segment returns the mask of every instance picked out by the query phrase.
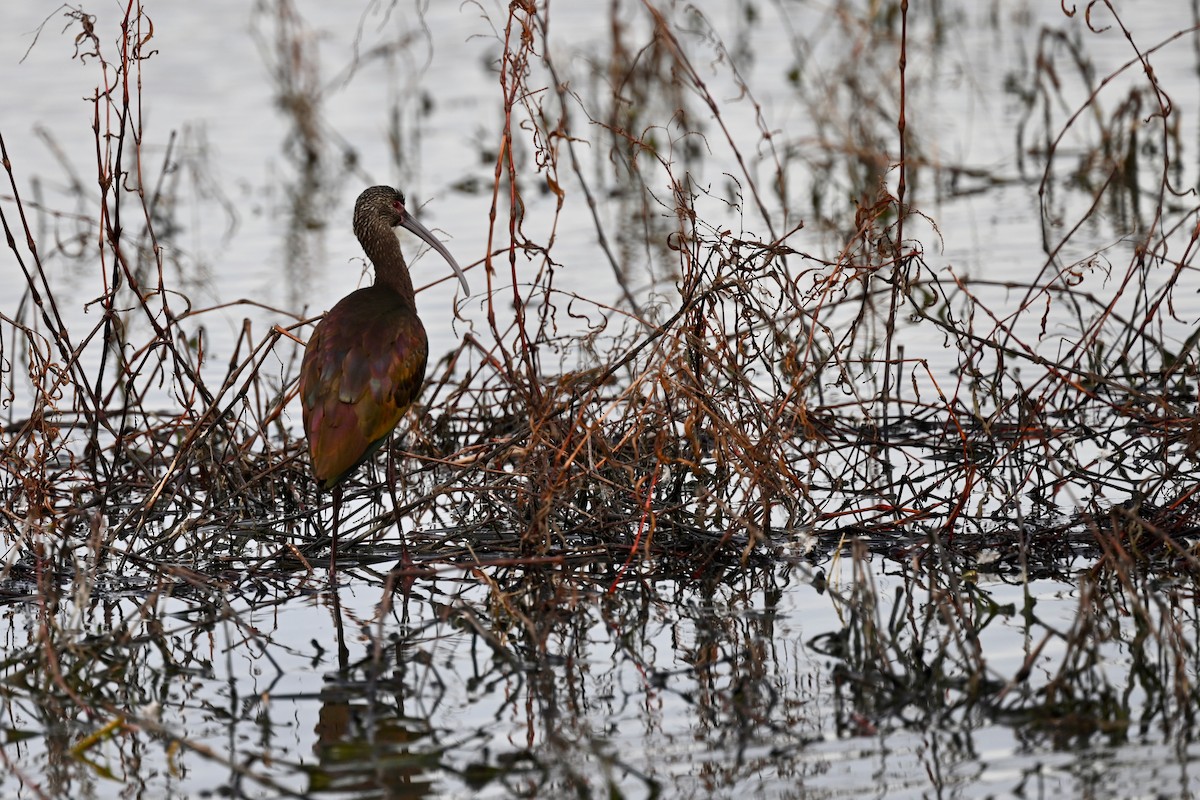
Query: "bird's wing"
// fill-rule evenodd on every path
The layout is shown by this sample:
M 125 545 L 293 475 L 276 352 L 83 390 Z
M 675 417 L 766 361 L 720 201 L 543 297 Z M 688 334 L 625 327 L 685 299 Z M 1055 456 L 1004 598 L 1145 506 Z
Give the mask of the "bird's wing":
M 366 459 L 389 434 L 419 392 L 424 378 L 428 347 L 425 331 L 415 313 L 380 301 L 378 296 L 359 290 L 335 306 L 317 328 L 307 346 L 301 370 L 300 391 L 304 413 L 304 423 L 316 477 L 329 488 Z

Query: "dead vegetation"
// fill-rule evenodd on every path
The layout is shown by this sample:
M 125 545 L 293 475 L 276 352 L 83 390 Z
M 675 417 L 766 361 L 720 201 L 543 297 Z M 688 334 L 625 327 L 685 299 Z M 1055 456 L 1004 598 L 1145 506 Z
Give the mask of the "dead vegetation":
M 603 78 L 613 93 L 585 94 L 562 81 L 543 47 L 544 10 L 516 3 L 503 23 L 497 78 L 506 113 L 496 141 L 483 325 L 436 366 L 413 429 L 396 438 L 405 491 L 397 509 L 380 497 L 378 472 L 359 476 L 351 538 L 367 548 L 392 535 L 395 517 L 413 517 L 440 534 L 417 538 L 426 561 L 457 553 L 534 556 L 586 551 L 621 566 L 666 553 L 691 552 L 695 568 L 793 550 L 797 540 L 833 545 L 848 532 L 923 547 L 930 536 L 970 549 L 973 538 L 1013 532 L 998 521 L 1060 509 L 1099 517 L 1114 499 L 1170 507 L 1192 474 L 1195 341 L 1174 339 L 1173 294 L 1189 276 L 1194 206 L 1173 203 L 1180 143 L 1165 90 L 1138 80 L 1109 117 L 1096 100 L 1099 84 L 1078 44 L 1044 35 L 1035 71 L 1014 81 L 1042 172 L 1019 177 L 1055 193 L 1089 194 L 1085 217 L 1046 231 L 1046 263 L 1035 283 L 1004 282 L 1016 306 L 989 309 L 996 279 L 931 268 L 925 256 L 932 220 L 908 205 L 909 186 L 955 191 L 968 171 L 922 158 L 922 124 L 909 125 L 905 95 L 848 103 L 839 96 L 861 89 L 862 75 L 830 83 L 836 69 L 793 78 L 817 121 L 852 115 L 813 141 L 790 141 L 758 121 L 760 158 L 752 171 L 726 123 L 728 112 L 707 88 L 674 21 L 650 6 L 633 27 L 618 23 Z M 31 569 L 42 533 L 87 547 L 100 572 L 132 560 L 144 569 L 219 563 L 242 568 L 321 551 L 323 503 L 306 476 L 302 446 L 285 420 L 305 323 L 278 311 L 279 326 L 264 335 L 247 324 L 223 370 L 206 358 L 205 318 L 234 311 L 228 302 L 201 309 L 178 286 L 172 189 L 163 182 L 178 158 L 169 147 L 159 164 L 145 160 L 137 86 L 154 43 L 146 11 L 130 6 L 113 56 L 88 15 L 71 11 L 81 59 L 107 76 L 95 96 L 100 197 L 67 216 L 26 197 L 17 164 L 5 157 L 10 193 L 2 219 L 27 290 L 15 314 L 5 317 L 8 419 L 3 454 L 10 569 Z M 329 157 L 310 35 L 284 2 L 270 16 L 276 38 L 267 55 L 285 113 L 296 120 L 288 152 L 298 167 L 294 197 L 318 196 Z M 570 187 L 592 207 L 596 235 L 624 301 L 618 308 L 556 288 L 555 241 L 528 238 L 525 197 L 540 181 L 557 196 L 560 215 Z M 68 328 L 46 262 L 72 250 L 103 268 L 89 329 Z M 1120 269 L 1099 251 L 1068 261 L 1089 218 L 1109 211 L 1136 240 L 1131 263 Z M 839 243 L 831 256 L 802 251 L 803 215 L 778 193 L 820 162 L 813 198 L 822 237 Z M 955 368 L 905 347 L 903 330 L 935 328 Z M 697 184 L 705 155 L 729 153 L 740 167 L 722 186 Z M 1091 105 L 1058 122 L 1064 71 L 1091 93 Z M 733 64 L 725 43 L 701 16 L 692 30 L 718 64 Z M 911 43 L 903 25 L 873 44 L 894 57 L 863 68 L 883 72 Z M 879 36 L 863 19 L 835 16 L 847 37 Z M 602 151 L 613 174 L 596 178 L 581 150 Z M 1081 455 L 1088 440 L 1121 460 Z M 635 119 L 655 107 L 674 110 L 669 120 Z M 741 221 L 740 232 L 713 220 L 714 209 Z M 1105 273 L 1104 294 L 1085 275 Z M 1152 50 L 1126 66 L 1142 72 Z

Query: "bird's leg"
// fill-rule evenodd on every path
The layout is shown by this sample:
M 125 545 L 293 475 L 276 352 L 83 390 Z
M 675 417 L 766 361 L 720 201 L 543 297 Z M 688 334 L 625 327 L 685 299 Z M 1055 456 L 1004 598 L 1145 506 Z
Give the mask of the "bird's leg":
M 414 566 L 407 547 L 406 538 L 401 524 L 400 501 L 396 490 L 397 480 L 394 452 L 390 440 L 387 452 L 387 483 L 393 504 L 393 514 L 400 541 L 401 555 L 401 560 L 398 566 L 403 571 L 407 572 Z
M 344 628 L 338 589 L 335 585 L 332 589 L 330 596 L 337 642 L 338 662 L 338 668 L 344 674 L 348 668 L 349 652 L 345 643 Z
M 329 581 L 332 586 L 336 587 L 336 567 L 337 545 L 339 518 L 339 514 L 341 506 L 343 489 L 340 483 L 333 488 L 333 501 L 332 524 L 331 547 L 329 569 Z

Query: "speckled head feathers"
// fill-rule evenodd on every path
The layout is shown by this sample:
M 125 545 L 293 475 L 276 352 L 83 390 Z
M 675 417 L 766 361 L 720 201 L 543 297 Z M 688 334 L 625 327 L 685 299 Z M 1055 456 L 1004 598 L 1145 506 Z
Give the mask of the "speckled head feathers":
M 464 272 L 444 245 L 406 209 L 404 195 L 399 191 L 389 186 L 373 186 L 363 191 L 357 199 L 354 214 L 354 230 L 364 249 L 375 265 L 378 273 L 381 268 L 391 271 L 396 261 L 403 267 L 403 259 L 396 247 L 394 259 L 389 257 L 391 249 L 390 232 L 385 237 L 382 222 L 389 228 L 402 227 L 416 235 L 448 262 L 461 283 L 464 293 L 469 294 L 470 290 Z M 382 244 L 385 240 L 389 241 L 389 245 Z
M 353 225 L 356 232 L 378 221 L 385 221 L 389 227 L 395 227 L 403 223 L 406 212 L 404 208 L 405 198 L 400 191 L 391 187 L 382 185 L 371 187 L 363 191 L 357 199 L 354 210 Z

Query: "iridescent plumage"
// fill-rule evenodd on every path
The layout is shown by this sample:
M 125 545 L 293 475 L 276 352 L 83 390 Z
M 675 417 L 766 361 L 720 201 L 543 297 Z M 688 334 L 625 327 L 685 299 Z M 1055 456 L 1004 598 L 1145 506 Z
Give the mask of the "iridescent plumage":
M 403 194 L 390 187 L 378 186 L 365 190 L 355 202 L 354 231 L 376 272 L 375 285 L 357 290 L 338 302 L 317 326 L 304 352 L 299 389 L 314 475 L 326 489 L 334 487 L 363 462 L 386 440 L 422 387 L 428 352 L 426 333 L 416 311 L 413 286 L 393 228 L 400 225 L 416 234 L 447 259 L 468 292 L 465 275 L 444 246 L 405 210 Z

